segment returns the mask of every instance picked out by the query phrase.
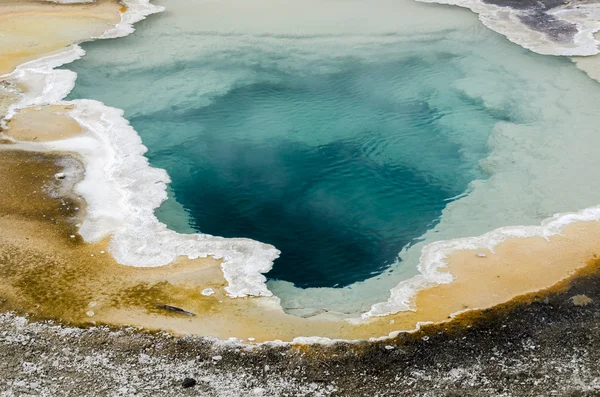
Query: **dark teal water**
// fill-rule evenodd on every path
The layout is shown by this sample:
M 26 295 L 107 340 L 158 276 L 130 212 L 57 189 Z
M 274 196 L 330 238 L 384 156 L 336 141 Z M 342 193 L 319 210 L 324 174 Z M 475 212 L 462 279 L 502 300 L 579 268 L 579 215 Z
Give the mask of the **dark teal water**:
M 297 74 L 269 64 L 240 62 L 239 54 L 221 58 L 179 62 L 175 52 L 172 62 L 157 69 L 105 60 L 110 45 L 97 41 L 86 46 L 89 56 L 69 67 L 81 76 L 70 98 L 92 98 L 126 110 L 126 116 L 148 146 L 151 165 L 166 169 L 171 177 L 174 194 L 189 216 L 191 226 L 201 232 L 228 237 L 247 237 L 272 244 L 283 252 L 268 277 L 292 282 L 301 287 L 345 286 L 380 273 L 395 260 L 401 249 L 415 240 L 435 224 L 448 201 L 466 191 L 471 180 L 483 177 L 477 162 L 486 155 L 486 139 L 494 124 L 505 115 L 493 114 L 452 87 L 456 80 L 465 77 L 452 54 L 443 53 L 403 56 L 373 63 L 350 58 L 337 63 L 334 69 Z M 206 89 L 216 76 L 228 82 L 225 89 Z M 165 80 L 177 82 L 171 90 Z M 168 212 L 161 220 L 170 225 Z

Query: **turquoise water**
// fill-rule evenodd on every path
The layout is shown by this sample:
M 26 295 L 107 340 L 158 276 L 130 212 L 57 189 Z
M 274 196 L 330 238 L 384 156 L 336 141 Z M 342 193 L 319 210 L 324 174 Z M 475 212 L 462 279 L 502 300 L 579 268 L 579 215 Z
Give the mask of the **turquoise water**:
M 368 278 L 393 262 L 401 248 L 421 235 L 437 220 L 448 200 L 464 191 L 472 178 L 478 175 L 476 165 L 460 157 L 461 147 L 447 138 L 454 133 L 438 123 L 451 106 L 459 106 L 480 125 L 484 119 L 488 127 L 481 130 L 481 155 L 485 154 L 485 141 L 495 119 L 479 106 L 452 95 L 447 84 L 422 86 L 419 95 L 412 91 L 393 96 L 387 94 L 400 93 L 410 80 L 423 81 L 423 75 L 430 75 L 436 64 L 424 64 L 420 58 L 366 67 L 350 63 L 342 72 L 301 77 L 265 70 L 263 81 L 235 89 L 214 98 L 213 103 L 167 114 L 141 114 L 131 118 L 132 124 L 144 137 L 162 135 L 160 140 L 154 139 L 149 156 L 152 164 L 167 170 L 173 179 L 172 187 L 178 200 L 189 211 L 195 230 L 226 237 L 248 237 L 274 245 L 283 252 L 268 277 L 290 281 L 301 287 L 343 286 Z M 432 96 L 447 103 L 447 109 L 428 102 Z
M 464 192 L 472 179 L 482 177 L 477 161 L 486 155 L 486 139 L 499 116 L 454 90 L 451 84 L 464 75 L 453 63 L 454 55 L 445 53 L 428 54 L 424 52 L 372 64 L 350 58 L 338 64 L 335 72 L 300 74 L 287 73 L 260 64 L 248 68 L 254 79 L 225 92 L 209 95 L 185 106 L 168 105 L 178 100 L 161 92 L 166 105 L 158 111 L 140 106 L 128 118 L 150 149 L 147 155 L 154 166 L 166 169 L 174 182 L 171 186 L 178 201 L 189 212 L 191 225 L 197 231 L 227 237 L 247 237 L 275 245 L 282 253 L 267 277 L 289 281 L 301 287 L 345 286 L 371 277 L 393 263 L 402 248 L 420 236 L 437 221 L 448 201 Z M 86 65 L 87 60 L 80 61 L 74 69 L 80 76 L 72 97 L 97 98 L 108 104 L 116 102 L 110 97 L 97 97 L 96 88 L 99 84 L 111 92 L 132 86 L 175 76 L 187 68 L 191 71 L 241 69 L 239 73 L 249 72 L 236 59 L 245 53 L 214 61 L 198 57 L 193 65 L 175 63 L 172 67 L 120 75 L 98 65 Z M 476 152 L 467 157 L 462 155 L 463 147 L 451 139 L 461 131 L 457 128 L 478 129 Z M 439 122 L 452 112 L 459 112 L 464 119 L 459 126 Z M 92 51 L 105 43 L 93 43 L 85 48 Z
M 585 143 L 596 136 L 595 84 L 564 59 L 536 56 L 483 27 L 469 11 L 400 0 L 326 2 L 318 0 L 274 2 L 201 1 L 192 7 L 184 0 L 161 1 L 170 10 L 137 25 L 137 32 L 128 38 L 84 44 L 88 56 L 68 67 L 80 75 L 70 98 L 92 98 L 121 109 L 146 144 L 151 165 L 166 169 L 172 179 L 170 200 L 156 213 L 161 221 L 183 233 L 201 232 L 228 237 L 247 237 L 275 245 L 282 253 L 269 274 L 271 288 L 282 300 L 283 307 L 334 308 L 341 311 L 365 310 L 370 304 L 387 299 L 391 287 L 416 273 L 421 249 L 429 241 L 479 235 L 500 226 L 537 224 L 555 212 L 580 209 L 600 202 L 599 190 L 590 190 L 587 172 L 595 166 L 595 156 L 579 156 L 593 147 Z

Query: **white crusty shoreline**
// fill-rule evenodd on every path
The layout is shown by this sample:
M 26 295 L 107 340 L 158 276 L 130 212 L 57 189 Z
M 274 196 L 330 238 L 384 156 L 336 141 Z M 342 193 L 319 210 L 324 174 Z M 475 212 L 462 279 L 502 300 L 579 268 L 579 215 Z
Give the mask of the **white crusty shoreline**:
M 170 230 L 155 217 L 154 212 L 167 197 L 166 186 L 171 181 L 164 170 L 151 167 L 144 155 L 146 149 L 139 136 L 123 117 L 123 111 L 105 106 L 101 102 L 89 100 L 63 101 L 73 88 L 77 77 L 73 71 L 54 69 L 81 58 L 86 53 L 79 45 L 73 45 L 68 49 L 19 66 L 12 74 L 3 77 L 9 81 L 24 85 L 27 89 L 18 102 L 9 107 L 4 123 L 15 115 L 16 111 L 27 107 L 53 104 L 74 105 L 70 114 L 85 131 L 84 135 L 60 141 L 40 143 L 18 142 L 10 147 L 33 151 L 56 151 L 76 154 L 85 165 L 85 174 L 74 190 L 88 203 L 86 217 L 78 230 L 86 242 L 94 243 L 110 236 L 109 250 L 118 262 L 125 265 L 143 267 L 161 266 L 171 263 L 179 256 L 186 256 L 192 259 L 210 256 L 223 260 L 222 269 L 228 284 L 226 290 L 231 297 L 260 296 L 273 296 L 266 286 L 266 279 L 263 274 L 269 271 L 279 252 L 272 246 L 248 239 L 229 239 L 202 234 L 184 235 Z M 151 14 L 163 11 L 162 7 L 154 6 L 145 0 L 129 0 L 121 22 L 98 38 L 113 38 L 126 36 L 134 31 L 132 24 Z
M 279 252 L 275 247 L 248 239 L 239 238 L 231 239 L 201 234 L 185 235 L 170 230 L 155 217 L 154 212 L 167 197 L 167 184 L 171 181 L 164 170 L 151 167 L 144 155 L 147 149 L 136 132 L 123 117 L 123 111 L 92 100 L 63 101 L 74 86 L 77 75 L 71 71 L 54 69 L 83 57 L 85 51 L 76 44 L 66 50 L 19 66 L 14 72 L 4 78 L 12 82 L 25 85 L 28 90 L 19 101 L 11 106 L 5 121 L 13 117 L 17 110 L 31 106 L 54 104 L 73 105 L 70 115 L 83 127 L 84 135 L 59 141 L 42 143 L 18 142 L 10 147 L 33 151 L 57 151 L 77 154 L 85 166 L 85 176 L 75 189 L 87 203 L 86 217 L 79 230 L 85 241 L 92 243 L 110 237 L 109 250 L 117 261 L 124 265 L 142 267 L 162 266 L 172 262 L 180 255 L 193 259 L 210 256 L 223 259 L 222 269 L 228 284 L 226 291 L 232 298 L 250 296 L 272 296 L 266 285 L 265 273 L 269 271 Z M 428 245 L 423 249 L 418 268 L 421 274 L 402 282 L 392 289 L 388 301 L 375 304 L 361 317 L 381 316 L 404 310 L 416 310 L 410 303 L 416 292 L 428 286 L 452 282 L 452 275 L 439 270 L 445 267 L 448 256 L 454 251 L 468 249 L 488 249 L 493 251 L 495 246 L 509 238 L 541 236 L 545 238 L 562 233 L 564 227 L 574 222 L 600 220 L 600 207 L 591 207 L 578 212 L 555 215 L 538 226 L 522 226 L 504 227 L 477 237 L 440 241 Z M 119 24 L 98 38 L 113 38 L 126 36 L 134 31 L 132 24 L 164 9 L 153 5 L 147 0 L 126 0 L 127 10 Z M 594 53 L 589 42 L 583 40 L 578 54 L 558 52 L 554 55 L 590 55 L 598 52 L 597 43 Z M 302 342 L 317 341 L 323 338 L 302 338 Z M 535 48 L 518 43 L 537 52 Z
M 482 0 L 415 0 L 424 3 L 433 3 L 457 6 L 469 9 L 478 15 L 480 20 L 486 27 L 503 35 L 512 42 L 535 53 L 546 55 L 567 56 L 588 56 L 600 54 L 600 42 L 595 36 L 600 30 L 600 3 L 581 3 L 575 4 L 569 3 L 550 9 L 544 13 L 563 22 L 573 24 L 577 30 L 572 42 L 562 42 L 553 40 L 544 33 L 529 27 L 521 21 L 520 17 L 526 16 L 532 11 L 528 9 L 517 9 L 486 3 Z

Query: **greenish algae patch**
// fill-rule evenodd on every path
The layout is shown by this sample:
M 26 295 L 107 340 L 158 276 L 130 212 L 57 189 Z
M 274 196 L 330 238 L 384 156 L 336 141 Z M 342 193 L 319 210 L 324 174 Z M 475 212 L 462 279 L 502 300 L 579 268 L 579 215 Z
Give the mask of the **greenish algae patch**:
M 0 281 L 3 285 L 0 294 L 4 309 L 27 313 L 34 319 L 59 319 L 72 324 L 88 324 L 93 321 L 95 315 L 109 308 L 136 308 L 167 316 L 176 315 L 158 308 L 157 304 L 189 306 L 189 302 L 195 302 L 194 309 L 208 311 L 217 299 L 201 295 L 201 285 L 194 284 L 194 268 L 218 267 L 219 261 L 208 259 L 190 266 L 173 265 L 154 269 L 140 269 L 118 265 L 107 252 L 106 243 L 96 244 L 86 244 L 77 233 L 76 226 L 85 207 L 85 203 L 77 197 L 66 195 L 51 197 L 59 189 L 56 174 L 63 171 L 64 156 L 3 150 L 0 159 L 0 182 L 3 194 L 0 198 L 0 228 L 4 232 L 0 234 Z M 67 178 L 72 184 L 78 180 L 80 169 L 76 172 L 72 169 Z M 173 276 L 171 281 L 165 280 L 164 274 L 169 273 L 183 275 L 187 283 Z M 212 280 L 206 284 L 216 288 L 224 286 L 224 281 L 219 285 Z M 78 163 L 70 160 L 71 167 Z
M 160 281 L 152 283 L 142 281 L 133 286 L 122 289 L 114 296 L 110 300 L 110 306 L 118 309 L 135 308 L 141 309 L 151 314 L 173 317 L 181 317 L 179 313 L 166 310 L 162 305 L 166 305 L 176 307 L 194 314 L 201 313 L 205 314 L 216 309 L 218 305 L 218 301 L 214 298 L 207 297 L 202 295 L 197 286 L 176 285 L 166 281 Z

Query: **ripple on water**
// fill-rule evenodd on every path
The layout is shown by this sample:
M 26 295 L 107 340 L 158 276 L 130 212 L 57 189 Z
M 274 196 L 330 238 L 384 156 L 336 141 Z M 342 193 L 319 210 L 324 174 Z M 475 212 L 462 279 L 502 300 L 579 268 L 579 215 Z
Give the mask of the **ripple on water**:
M 286 9 L 267 0 L 252 3 L 251 13 L 268 3 L 269 12 L 259 18 L 239 18 L 228 11 L 227 1 L 194 8 L 179 0 L 170 1 L 171 11 L 118 44 L 90 43 L 88 56 L 74 66 L 80 77 L 73 96 L 95 98 L 124 110 L 146 145 L 152 165 L 165 168 L 173 180 L 172 193 L 188 212 L 192 226 L 203 232 L 227 236 L 243 236 L 273 244 L 284 252 L 268 276 L 305 286 L 344 286 L 381 272 L 407 244 L 416 243 L 402 255 L 403 262 L 377 280 L 353 285 L 352 290 L 301 290 L 269 285 L 280 296 L 297 296 L 303 305 L 353 310 L 387 298 L 389 290 L 405 277 L 415 274 L 422 246 L 415 239 L 426 242 L 482 234 L 501 226 L 536 223 L 556 212 L 581 208 L 598 203 L 596 189 L 589 189 L 586 169 L 593 169 L 594 156 L 581 156 L 594 145 L 581 145 L 596 136 L 590 98 L 597 95 L 566 61 L 534 56 L 482 27 L 471 13 L 401 1 L 369 3 L 351 0 L 343 10 L 326 1 L 286 2 Z M 303 10 L 296 14 L 293 27 L 281 23 L 290 6 Z M 173 227 L 169 212 L 161 212 L 161 220 Z M 214 10 L 220 18 L 203 17 Z M 565 131 L 571 131 L 574 139 L 565 139 Z M 174 27 L 183 34 L 172 35 Z
M 478 175 L 477 163 L 463 159 L 461 146 L 447 138 L 456 132 L 439 122 L 448 111 L 427 100 L 435 95 L 466 109 L 464 114 L 488 125 L 481 132 L 483 142 L 495 122 L 481 105 L 464 102 L 448 83 L 427 83 L 438 66 L 410 58 L 376 65 L 345 64 L 339 72 L 307 76 L 283 75 L 275 69 L 265 72 L 264 81 L 245 85 L 213 98 L 209 105 L 186 110 L 176 118 L 165 116 L 168 121 L 153 114 L 135 116 L 131 122 L 144 137 L 159 131 L 170 131 L 159 145 L 150 145 L 149 157 L 154 164 L 167 169 L 173 180 L 172 186 L 179 202 L 188 209 L 197 229 L 203 232 L 227 237 L 242 236 L 273 244 L 283 252 L 268 277 L 292 282 L 301 287 L 345 286 L 379 273 L 395 260 L 399 251 L 434 224 L 449 199 L 463 192 L 473 176 Z M 460 78 L 460 72 L 449 67 L 445 74 Z

